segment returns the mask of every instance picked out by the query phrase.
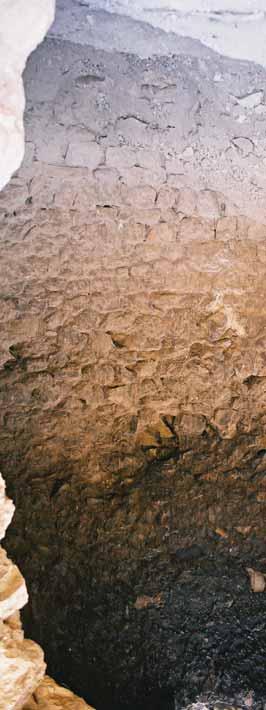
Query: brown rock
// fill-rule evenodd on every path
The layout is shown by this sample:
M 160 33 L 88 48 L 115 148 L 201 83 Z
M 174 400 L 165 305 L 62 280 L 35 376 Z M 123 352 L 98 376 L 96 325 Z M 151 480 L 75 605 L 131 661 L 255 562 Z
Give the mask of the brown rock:
M 151 606 L 161 607 L 162 603 L 162 595 L 158 593 L 155 597 L 151 597 L 147 595 L 144 595 L 137 598 L 134 605 L 135 609 L 145 609 Z
M 56 708 L 58 710 L 94 710 L 93 708 L 75 695 L 71 691 L 64 687 L 61 687 L 54 682 L 50 677 L 46 676 L 35 691 L 31 699 L 23 706 L 23 710 L 52 710 Z
M 262 592 L 265 590 L 266 586 L 266 579 L 265 575 L 258 571 L 251 568 L 247 568 L 248 576 L 249 574 L 251 588 L 253 592 Z
M 28 597 L 25 582 L 17 567 L 8 559 L 5 551 L 0 548 L 0 619 L 5 620 L 14 614 L 17 610 L 22 608 L 27 603 Z

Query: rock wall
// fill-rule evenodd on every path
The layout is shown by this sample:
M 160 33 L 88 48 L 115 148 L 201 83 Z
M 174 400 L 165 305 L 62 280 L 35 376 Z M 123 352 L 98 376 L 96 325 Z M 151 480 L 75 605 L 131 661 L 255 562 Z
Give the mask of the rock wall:
M 24 579 L 16 566 L 8 559 L 4 550 L 0 546 L 0 710 L 13 710 L 41 708 L 49 710 L 54 707 L 70 710 L 81 710 L 89 707 L 85 702 L 75 696 L 67 688 L 61 688 L 47 676 L 40 682 L 44 675 L 46 667 L 43 651 L 36 643 L 24 639 L 19 610 L 28 602 L 28 596 Z M 23 83 L 21 77 L 28 55 L 43 38 L 54 17 L 55 4 L 54 0 L 36 3 L 22 0 L 0 0 L 1 23 L 0 34 L 0 62 L 1 66 L 0 85 L 0 189 L 6 184 L 22 160 L 24 152 L 24 129 L 23 125 L 24 97 Z M 5 483 L 0 473 L 0 540 L 2 540 L 14 514 L 14 504 L 5 494 Z
M 204 690 L 218 686 L 220 693 L 255 690 L 262 698 L 265 692 L 263 656 L 265 641 L 265 596 L 251 594 L 246 567 L 265 571 L 265 352 L 263 295 L 265 291 L 266 258 L 263 227 L 239 218 L 209 220 L 156 207 L 139 210 L 137 220 L 128 206 L 80 212 L 57 208 L 23 213 L 21 230 L 17 231 L 17 216 L 5 245 L 2 278 L 9 280 L 3 341 L 10 351 L 2 372 L 2 455 L 10 470 L 8 479 L 17 501 L 16 525 L 9 536 L 9 548 L 20 561 L 30 583 L 31 599 L 26 628 L 46 649 L 48 661 L 58 680 L 66 680 L 86 698 L 94 687 L 93 702 L 103 708 L 113 703 L 120 707 L 142 704 L 147 692 L 147 708 L 162 700 L 158 686 L 185 702 Z M 141 190 L 142 199 L 151 193 Z M 178 201 L 183 193 L 171 195 Z
M 30 603 L 24 615 L 27 632 L 45 647 L 49 673 L 87 698 L 99 708 L 175 709 L 203 694 L 216 693 L 242 707 L 252 697 L 260 709 L 265 692 L 266 594 L 252 591 L 248 570 L 265 573 L 265 308 L 266 237 L 264 187 L 264 70 L 251 65 L 246 72 L 216 56 L 215 71 L 201 54 L 142 60 L 50 40 L 31 59 L 28 68 L 27 152 L 24 165 L 1 196 L 1 454 L 2 468 L 16 502 L 16 518 L 6 543 L 29 581 Z

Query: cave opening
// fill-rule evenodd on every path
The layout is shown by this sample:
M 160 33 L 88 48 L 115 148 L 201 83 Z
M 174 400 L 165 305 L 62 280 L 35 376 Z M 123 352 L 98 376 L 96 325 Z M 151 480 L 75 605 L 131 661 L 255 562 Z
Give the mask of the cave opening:
M 19 566 L 27 582 L 30 600 L 22 613 L 25 634 L 43 647 L 49 675 L 99 710 L 177 710 L 199 703 L 194 710 L 265 710 L 266 600 L 266 354 L 266 267 L 265 160 L 266 68 L 246 59 L 217 53 L 207 26 L 224 21 L 232 33 L 230 13 L 203 11 L 202 44 L 193 24 L 189 37 L 184 34 L 199 8 L 183 13 L 180 2 L 158 9 L 139 0 L 125 11 L 125 3 L 79 0 L 58 0 L 56 19 L 43 43 L 30 56 L 25 71 L 25 154 L 23 162 L 0 195 L 0 298 L 1 336 L 0 359 L 0 467 L 17 510 L 4 542 L 10 558 Z M 50 709 L 36 698 L 25 710 Z M 217 30 L 216 49 L 229 47 Z M 89 707 L 77 699 L 69 710 Z M 0 104 L 0 150 L 3 124 Z

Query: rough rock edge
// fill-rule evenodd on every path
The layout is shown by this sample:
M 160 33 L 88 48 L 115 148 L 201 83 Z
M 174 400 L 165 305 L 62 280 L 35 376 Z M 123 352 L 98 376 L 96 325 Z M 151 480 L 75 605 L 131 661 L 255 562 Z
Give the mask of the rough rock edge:
M 48 676 L 45 676 L 30 700 L 24 705 L 24 710 L 49 710 L 55 707 L 59 710 L 63 709 L 66 710 L 94 710 L 86 702 L 75 695 L 68 689 L 57 685 L 55 681 Z
M 78 698 L 68 689 L 59 687 L 54 681 L 47 676 L 43 678 L 46 667 L 42 649 L 32 641 L 25 640 L 21 624 L 19 609 L 26 604 L 28 597 L 25 582 L 17 567 L 8 559 L 4 550 L 0 546 L 0 710 L 18 710 L 23 707 L 26 701 L 25 710 L 33 710 L 37 708 L 47 709 L 55 706 L 67 710 L 92 710 L 84 701 Z M 14 513 L 14 504 L 5 496 L 5 484 L 0 473 L 0 534 L 2 539 Z
M 4 551 L 0 547 L 0 710 L 19 710 L 33 691 L 37 687 L 45 672 L 46 667 L 42 651 L 38 645 L 31 641 L 25 640 L 21 625 L 19 610 L 27 602 L 28 598 L 25 582 L 17 567 L 8 560 Z M 14 512 L 14 505 L 6 498 L 4 482 L 0 473 L 0 530 L 2 538 Z

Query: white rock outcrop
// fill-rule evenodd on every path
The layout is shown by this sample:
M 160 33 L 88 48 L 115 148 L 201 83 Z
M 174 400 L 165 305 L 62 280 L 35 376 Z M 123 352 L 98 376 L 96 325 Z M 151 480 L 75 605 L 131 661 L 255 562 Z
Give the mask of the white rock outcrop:
M 13 503 L 10 499 L 6 497 L 5 490 L 5 483 L 0 473 L 0 542 L 4 538 L 6 530 L 10 523 L 12 519 L 15 509 L 15 507 Z
M 8 559 L 4 550 L 0 546 L 0 710 L 19 710 L 24 704 L 44 676 L 45 670 L 44 656 L 40 647 L 32 641 L 25 640 L 20 620 L 19 611 L 27 601 L 28 597 L 25 582 L 17 567 Z M 13 503 L 5 496 L 5 485 L 0 473 L 0 535 L 2 539 L 13 515 L 14 509 Z
M 43 39 L 54 18 L 55 6 L 55 0 L 0 0 L 0 147 L 0 189 L 8 182 L 11 176 L 21 163 L 24 153 L 24 139 L 23 116 L 25 102 L 22 75 L 27 58 L 31 52 Z

